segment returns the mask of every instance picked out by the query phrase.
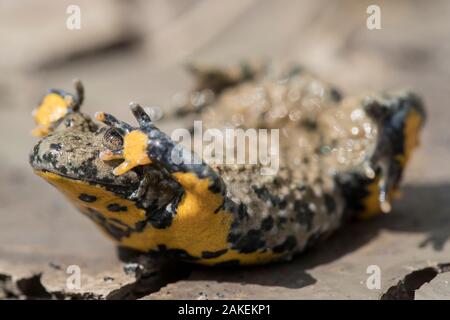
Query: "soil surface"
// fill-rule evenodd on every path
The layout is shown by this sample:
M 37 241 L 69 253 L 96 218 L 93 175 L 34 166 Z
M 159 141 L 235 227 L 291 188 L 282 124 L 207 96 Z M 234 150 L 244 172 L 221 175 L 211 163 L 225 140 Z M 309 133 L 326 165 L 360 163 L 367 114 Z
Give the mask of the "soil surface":
M 268 1 L 245 0 L 127 1 L 78 1 L 82 15 L 81 30 L 66 29 L 66 8 L 72 2 L 43 0 L 37 5 L 31 0 L 5 2 L 0 9 L 0 37 L 3 41 L 0 63 L 0 160 L 0 298 L 56 298 L 79 299 L 91 298 L 198 299 L 311 299 L 330 298 L 382 299 L 448 298 L 450 251 L 450 169 L 450 132 L 448 128 L 450 92 L 450 64 L 448 60 L 450 53 L 450 2 L 445 0 L 425 1 L 380 1 L 382 30 L 366 29 L 367 7 L 371 1 Z M 127 105 L 132 100 L 147 106 L 158 106 L 164 111 L 169 111 L 179 92 L 186 92 L 193 84 L 182 65 L 191 60 L 222 64 L 239 61 L 244 58 L 268 58 L 278 61 L 298 62 L 320 77 L 334 84 L 348 96 L 367 91 L 408 86 L 423 97 L 429 113 L 419 150 L 414 154 L 404 180 L 401 199 L 394 203 L 393 212 L 368 221 L 355 222 L 343 228 L 326 242 L 297 257 L 292 262 L 252 268 L 212 269 L 182 265 L 160 279 L 136 279 L 129 264 L 126 269 L 118 259 L 114 245 L 49 185 L 33 174 L 28 163 L 28 154 L 36 139 L 29 134 L 34 124 L 30 114 L 48 88 L 72 89 L 72 78 L 81 78 L 86 88 L 86 100 L 83 109 L 90 114 L 100 110 L 107 111 L 126 121 L 133 121 Z M 187 123 L 180 120 L 159 120 L 158 125 L 167 132 Z M 70 275 L 78 266 L 81 273 L 81 288 L 72 287 Z M 381 277 L 380 287 L 373 286 L 370 275 L 378 266 Z

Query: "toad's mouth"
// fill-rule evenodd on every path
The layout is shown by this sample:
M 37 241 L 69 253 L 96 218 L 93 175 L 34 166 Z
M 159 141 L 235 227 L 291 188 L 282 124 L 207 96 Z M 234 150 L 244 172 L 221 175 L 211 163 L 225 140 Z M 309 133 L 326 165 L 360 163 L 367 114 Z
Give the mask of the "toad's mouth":
M 34 173 L 39 176 L 58 189 L 62 191 L 66 188 L 70 188 L 73 186 L 85 185 L 94 188 L 102 189 L 126 197 L 130 196 L 139 184 L 138 180 L 130 178 L 129 180 L 123 179 L 117 179 L 113 180 L 107 177 L 86 178 L 86 177 L 81 178 L 63 174 L 59 172 L 52 171 L 45 169 L 38 169 L 34 168 Z

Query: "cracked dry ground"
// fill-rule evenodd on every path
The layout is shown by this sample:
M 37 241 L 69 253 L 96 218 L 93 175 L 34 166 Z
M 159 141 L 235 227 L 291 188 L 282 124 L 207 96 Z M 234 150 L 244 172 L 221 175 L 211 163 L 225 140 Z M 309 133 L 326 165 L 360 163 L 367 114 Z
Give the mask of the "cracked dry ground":
M 409 299 L 449 298 L 450 228 L 450 155 L 448 122 L 449 116 L 450 42 L 441 40 L 450 37 L 450 2 L 444 0 L 432 2 L 382 1 L 383 29 L 375 32 L 368 31 L 364 26 L 365 11 L 370 1 L 340 1 L 332 4 L 328 1 L 218 1 L 214 0 L 160 1 L 134 0 L 125 8 L 121 1 L 79 1 L 84 16 L 82 31 L 71 33 L 61 26 L 68 1 L 40 1 L 41 11 L 26 6 L 29 0 L 11 3 L 0 11 L 0 36 L 14 43 L 3 48 L 0 63 L 0 157 L 0 298 L 104 299 L 115 298 L 169 299 L 174 298 L 201 299 L 300 299 L 304 298 Z M 368 221 L 356 222 L 344 227 L 326 242 L 299 256 L 291 262 L 251 268 L 227 269 L 211 269 L 181 264 L 174 265 L 163 274 L 146 273 L 137 280 L 133 272 L 126 273 L 113 245 L 99 233 L 95 226 L 67 203 L 57 192 L 33 175 L 28 164 L 28 153 L 35 140 L 28 134 L 33 124 L 29 112 L 48 87 L 71 88 L 71 78 L 80 77 L 87 88 L 84 110 L 90 114 L 104 109 L 127 121 L 132 121 L 126 105 L 132 100 L 148 105 L 168 106 L 172 94 L 189 89 L 191 82 L 181 67 L 186 57 L 220 63 L 258 56 L 272 57 L 277 60 L 297 61 L 336 85 L 349 95 L 370 89 L 410 86 L 423 96 L 430 113 L 420 148 L 413 158 L 403 185 L 403 198 L 395 203 L 393 212 Z M 81 271 L 81 290 L 71 290 L 66 288 L 67 266 L 78 265 Z M 368 265 L 378 265 L 381 270 L 381 289 L 367 290 Z M 191 119 L 161 122 L 161 129 L 166 130 L 191 123 Z

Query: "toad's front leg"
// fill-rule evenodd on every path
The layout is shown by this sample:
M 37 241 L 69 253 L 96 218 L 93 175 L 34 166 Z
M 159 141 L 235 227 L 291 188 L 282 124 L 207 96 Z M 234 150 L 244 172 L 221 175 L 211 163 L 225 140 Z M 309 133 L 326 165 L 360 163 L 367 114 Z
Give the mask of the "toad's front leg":
M 121 175 L 136 167 L 143 166 L 144 170 L 144 177 L 139 187 L 131 196 L 138 197 L 144 194 L 149 182 L 145 176 L 145 167 L 152 164 L 162 167 L 183 189 L 185 193 L 184 197 L 189 209 L 207 212 L 216 212 L 222 206 L 224 199 L 225 185 L 221 177 L 210 167 L 194 154 L 175 142 L 171 138 L 154 126 L 150 118 L 139 105 L 132 103 L 130 107 L 140 127 L 133 127 L 128 124 L 117 119 L 110 114 L 102 113 L 96 113 L 96 119 L 114 128 L 123 136 L 123 147 L 117 150 L 108 149 L 100 153 L 100 158 L 106 161 L 116 159 L 123 159 L 122 163 L 113 170 L 114 175 Z

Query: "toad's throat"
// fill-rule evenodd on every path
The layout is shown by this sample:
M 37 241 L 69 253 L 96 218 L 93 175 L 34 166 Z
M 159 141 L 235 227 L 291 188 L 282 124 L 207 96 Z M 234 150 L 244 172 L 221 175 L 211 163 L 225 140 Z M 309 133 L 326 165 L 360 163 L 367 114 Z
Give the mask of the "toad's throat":
M 134 228 L 138 223 L 145 220 L 146 215 L 144 210 L 136 207 L 136 205 L 133 201 L 119 197 L 119 196 L 99 185 L 93 184 L 79 180 L 73 179 L 60 175 L 46 171 L 39 171 L 35 170 L 36 174 L 44 179 L 64 194 L 69 201 L 75 205 L 78 209 L 84 213 L 94 213 L 101 216 L 105 219 L 109 219 L 115 221 L 130 228 Z
M 224 210 L 215 213 L 201 212 L 193 212 L 192 207 L 196 204 L 188 196 L 182 199 L 177 208 L 177 212 L 170 226 L 166 228 L 158 229 L 147 223 L 148 216 L 143 208 L 138 208 L 133 201 L 121 198 L 100 186 L 87 183 L 83 181 L 70 179 L 51 172 L 35 171 L 36 174 L 43 178 L 59 190 L 82 212 L 90 218 L 110 237 L 123 246 L 145 252 L 156 250 L 162 246 L 169 249 L 182 250 L 199 263 L 208 264 L 215 264 L 232 259 L 238 260 L 243 264 L 261 263 L 270 261 L 276 257 L 269 249 L 265 253 L 257 252 L 250 254 L 241 254 L 229 248 L 228 237 L 234 215 Z M 221 256 L 203 260 L 204 252 L 225 252 Z

